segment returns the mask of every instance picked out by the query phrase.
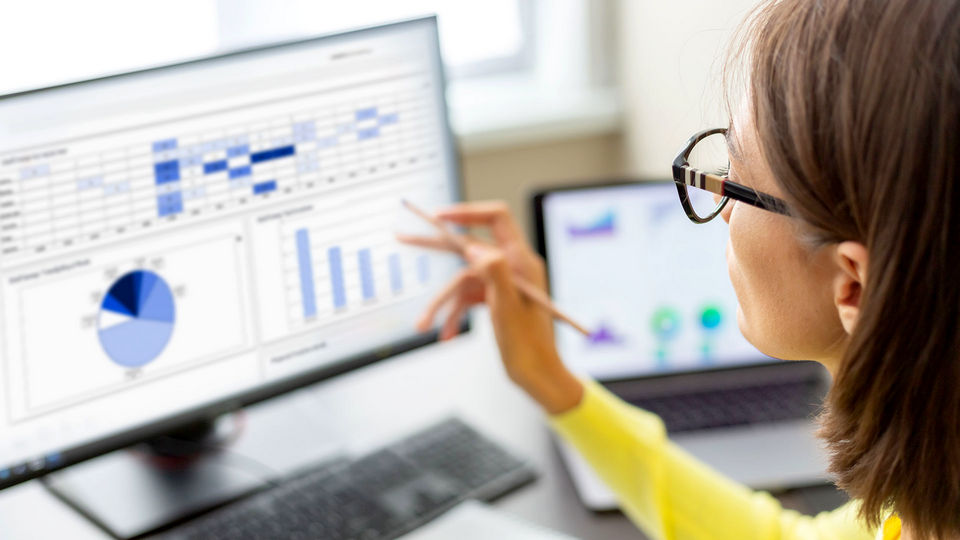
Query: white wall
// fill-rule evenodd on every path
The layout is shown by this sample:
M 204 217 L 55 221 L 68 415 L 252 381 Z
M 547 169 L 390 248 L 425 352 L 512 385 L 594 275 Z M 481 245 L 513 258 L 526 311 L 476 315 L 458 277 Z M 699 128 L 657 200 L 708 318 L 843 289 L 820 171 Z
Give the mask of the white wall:
M 669 178 L 672 159 L 688 137 L 698 130 L 727 124 L 727 118 L 723 112 L 720 73 L 726 54 L 726 46 L 736 27 L 754 5 L 757 0 L 620 0 L 618 21 L 620 77 L 624 108 L 624 129 L 628 172 L 647 178 Z

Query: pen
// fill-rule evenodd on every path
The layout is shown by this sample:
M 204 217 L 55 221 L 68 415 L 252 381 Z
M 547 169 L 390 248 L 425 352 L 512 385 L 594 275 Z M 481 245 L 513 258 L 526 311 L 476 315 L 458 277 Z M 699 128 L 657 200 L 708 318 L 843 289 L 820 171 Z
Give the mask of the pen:
M 521 276 L 514 275 L 513 281 L 517 288 L 527 299 L 539 305 L 550 313 L 555 318 L 565 322 L 579 332 L 588 337 L 592 335 L 590 331 L 557 308 L 545 293 Z M 469 242 L 463 236 L 450 231 L 441 220 L 419 208 L 405 198 L 402 203 L 409 210 L 434 226 L 443 238 L 451 244 L 461 256 L 464 256 Z

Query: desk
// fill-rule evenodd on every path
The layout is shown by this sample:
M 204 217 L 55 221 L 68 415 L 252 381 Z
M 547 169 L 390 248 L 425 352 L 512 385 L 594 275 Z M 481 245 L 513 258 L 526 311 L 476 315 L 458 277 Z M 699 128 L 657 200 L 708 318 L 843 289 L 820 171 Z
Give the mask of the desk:
M 300 450 L 292 460 L 321 459 L 335 447 L 358 453 L 399 437 L 445 415 L 454 414 L 534 463 L 540 474 L 539 480 L 497 501 L 496 508 L 535 523 L 585 539 L 641 539 L 645 537 L 620 513 L 596 514 L 584 509 L 579 503 L 536 405 L 508 382 L 499 362 L 497 350 L 485 312 L 479 311 L 474 331 L 465 337 L 411 352 L 249 408 L 246 437 L 254 439 L 269 427 L 290 426 L 292 440 L 278 441 L 271 435 L 272 448 L 260 446 L 248 452 L 269 465 L 272 454 Z M 33 539 L 68 538 L 72 540 L 103 539 L 109 537 L 47 492 L 37 480 L 0 492 L 0 537 L 7 539 Z M 835 506 L 841 501 L 832 488 L 794 491 L 782 497 L 786 505 L 806 511 Z M 246 453 L 241 439 L 236 452 Z

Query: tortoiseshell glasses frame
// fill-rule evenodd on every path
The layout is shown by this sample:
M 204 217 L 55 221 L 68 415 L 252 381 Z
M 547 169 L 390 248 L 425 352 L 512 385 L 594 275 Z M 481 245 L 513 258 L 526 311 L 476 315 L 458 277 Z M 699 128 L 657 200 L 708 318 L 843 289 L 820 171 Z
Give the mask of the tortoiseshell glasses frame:
M 688 160 L 697 143 L 712 135 L 719 134 L 726 134 L 727 128 L 715 128 L 702 131 L 690 138 L 673 162 L 673 176 L 683 208 L 689 219 L 695 223 L 706 223 L 718 216 L 730 199 L 783 215 L 790 215 L 786 202 L 779 198 L 753 189 L 730 180 L 725 176 L 698 170 L 689 165 Z M 715 209 L 705 216 L 699 215 L 694 209 L 688 194 L 688 186 L 705 190 L 721 197 Z

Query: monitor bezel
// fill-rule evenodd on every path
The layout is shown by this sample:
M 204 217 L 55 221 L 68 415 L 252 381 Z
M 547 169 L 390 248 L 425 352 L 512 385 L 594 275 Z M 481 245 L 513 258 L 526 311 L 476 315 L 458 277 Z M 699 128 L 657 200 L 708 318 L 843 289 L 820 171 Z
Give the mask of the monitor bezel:
M 531 193 L 529 199 L 531 207 L 532 229 L 534 233 L 534 245 L 537 252 L 544 260 L 547 274 L 547 285 L 549 290 L 550 282 L 544 206 L 546 198 L 552 194 L 576 191 L 592 191 L 607 188 L 635 187 L 639 189 L 674 184 L 673 180 L 616 178 L 593 182 L 562 185 L 537 189 Z M 603 384 L 642 380 L 664 379 L 711 373 L 743 371 L 776 365 L 788 366 L 784 361 L 768 356 L 769 361 L 761 361 L 739 365 L 702 368 L 617 377 L 606 377 L 599 381 Z M 682 210 L 678 201 L 678 212 Z
M 55 450 L 60 455 L 57 463 L 37 469 L 28 468 L 21 474 L 11 474 L 7 480 L 0 480 L 0 491 L 103 455 L 171 432 L 190 424 L 209 421 L 240 409 L 400 355 L 439 341 L 439 330 L 433 330 L 366 351 L 351 355 L 332 365 L 326 365 L 231 395 L 206 404 L 184 410 L 139 426 L 132 427 L 81 445 Z M 454 202 L 462 200 L 463 188 L 462 162 L 458 145 L 452 130 L 446 98 L 447 81 L 440 45 L 436 15 L 425 16 L 319 35 L 303 39 L 290 40 L 243 48 L 212 55 L 188 59 L 183 61 L 0 95 L 0 101 L 99 82 L 130 78 L 148 73 L 170 71 L 187 66 L 274 50 L 291 49 L 322 42 L 353 38 L 399 28 L 425 26 L 432 35 L 432 48 L 439 81 L 437 91 L 441 101 L 440 114 L 443 140 L 449 171 L 454 177 L 451 187 Z M 461 334 L 471 330 L 469 318 L 465 318 L 460 327 Z M 2 463 L 2 467 L 18 465 Z

